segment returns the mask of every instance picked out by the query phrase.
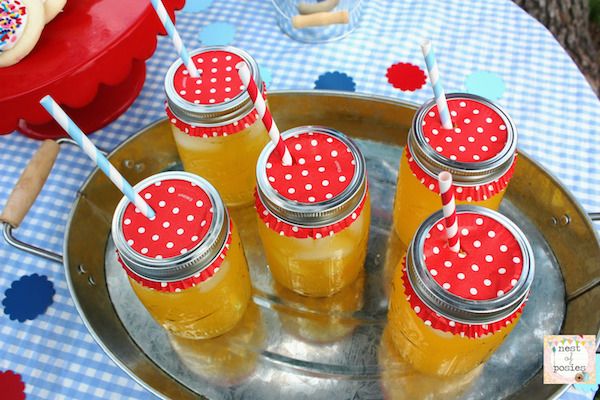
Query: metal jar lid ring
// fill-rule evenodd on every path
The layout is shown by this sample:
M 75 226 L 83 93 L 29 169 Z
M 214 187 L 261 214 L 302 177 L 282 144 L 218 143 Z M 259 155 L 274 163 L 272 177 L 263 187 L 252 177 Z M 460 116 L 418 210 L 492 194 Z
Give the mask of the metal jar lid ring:
M 132 204 L 124 197 L 117 206 L 112 221 L 112 236 L 121 259 L 131 271 L 148 280 L 168 282 L 181 280 L 200 272 L 209 265 L 220 253 L 224 246 L 229 230 L 229 215 L 215 188 L 205 179 L 186 172 L 171 171 L 150 176 L 133 187 L 136 192 L 142 193 L 157 189 L 162 183 L 169 182 L 187 183 L 188 192 L 178 197 L 171 196 L 171 203 L 165 204 L 165 200 L 156 195 L 147 200 L 157 212 L 157 217 L 162 222 L 162 226 L 152 225 L 152 229 L 162 233 L 162 229 L 170 229 L 171 240 L 167 245 L 169 249 L 168 256 L 156 256 L 146 249 L 134 249 L 135 244 L 127 239 L 123 228 L 136 225 L 134 219 L 146 218 L 131 211 Z M 204 212 L 210 212 L 209 225 L 201 225 L 193 211 L 198 207 L 203 207 Z M 157 235 L 147 240 L 149 247 L 160 243 Z M 183 203 L 192 208 L 189 214 L 178 213 L 179 208 L 183 208 Z M 202 194 L 204 201 L 191 198 L 190 193 Z M 142 228 L 138 231 L 145 235 L 149 235 L 150 225 L 148 229 Z M 190 231 L 184 233 L 184 222 Z M 188 235 L 201 235 L 189 238 Z M 130 216 L 125 218 L 126 212 Z
M 268 143 L 263 150 L 257 162 L 257 195 L 266 209 L 278 218 L 291 225 L 309 228 L 321 227 L 331 225 L 351 215 L 363 200 L 367 189 L 365 160 L 359 149 L 350 139 L 340 132 L 331 128 L 320 126 L 304 126 L 291 129 L 281 134 L 294 159 L 294 164 L 290 167 L 283 166 L 274 151 L 275 147 L 272 143 Z M 301 183 L 302 187 L 292 187 Z M 314 198 L 310 193 L 315 190 Z
M 511 289 L 501 295 L 482 300 L 471 299 L 456 295 L 436 281 L 428 267 L 424 254 L 425 243 L 428 233 L 443 221 L 443 214 L 441 210 L 433 214 L 423 222 L 417 231 L 408 249 L 406 270 L 410 284 L 419 298 L 431 309 L 445 318 L 465 324 L 487 324 L 499 321 L 509 316 L 519 308 L 527 298 L 533 280 L 535 267 L 532 249 L 523 233 L 514 223 L 504 216 L 496 212 L 483 207 L 464 205 L 458 205 L 457 212 L 459 219 L 461 214 L 469 213 L 483 216 L 494 220 L 504 227 L 511 234 L 519 248 L 522 255 L 522 267 L 520 275 L 513 284 Z
M 246 51 L 230 46 L 211 46 L 191 51 L 191 59 L 197 61 L 204 54 L 217 54 L 228 53 L 229 60 L 223 61 L 216 58 L 204 60 L 202 64 L 196 65 L 201 69 L 206 71 L 197 81 L 202 82 L 202 89 L 195 89 L 200 92 L 209 90 L 207 86 L 214 85 L 220 89 L 231 91 L 233 97 L 211 103 L 197 103 L 185 98 L 189 93 L 182 94 L 176 90 L 175 79 L 178 73 L 185 73 L 185 71 L 180 71 L 183 67 L 182 61 L 178 59 L 171 65 L 166 74 L 164 84 L 167 100 L 167 105 L 176 118 L 190 125 L 209 127 L 216 127 L 227 124 L 233 123 L 247 115 L 254 109 L 253 103 L 245 90 L 235 84 L 240 81 L 234 66 L 240 60 L 245 61 L 248 65 L 252 75 L 259 88 L 263 88 L 263 82 L 260 75 L 258 64 Z M 223 66 L 218 62 L 226 62 L 230 82 L 221 81 L 214 78 L 215 84 L 203 82 L 208 79 L 208 72 Z M 194 83 L 189 83 L 190 88 L 195 88 Z M 185 77 L 186 81 L 194 78 Z
M 449 101 L 466 100 L 460 103 L 476 102 L 486 109 L 502 122 L 501 126 L 506 136 L 506 141 L 501 149 L 491 157 L 484 159 L 467 162 L 450 158 L 442 154 L 431 145 L 424 131 L 424 120 L 429 117 L 435 104 L 434 98 L 421 106 L 413 118 L 411 131 L 408 136 L 407 145 L 416 162 L 422 170 L 432 177 L 436 177 L 442 171 L 448 171 L 453 174 L 456 182 L 462 185 L 475 185 L 496 180 L 504 175 L 510 168 L 514 161 L 517 143 L 517 132 L 513 121 L 503 109 L 483 97 L 464 93 L 454 93 L 446 96 Z M 461 132 L 459 128 L 455 128 L 459 133 L 453 132 L 454 138 L 473 136 L 468 143 L 480 147 L 482 134 Z M 476 123 L 467 124 L 462 121 L 463 129 L 477 130 Z M 470 117 L 477 118 L 477 114 Z M 440 130 L 440 137 L 444 132 Z

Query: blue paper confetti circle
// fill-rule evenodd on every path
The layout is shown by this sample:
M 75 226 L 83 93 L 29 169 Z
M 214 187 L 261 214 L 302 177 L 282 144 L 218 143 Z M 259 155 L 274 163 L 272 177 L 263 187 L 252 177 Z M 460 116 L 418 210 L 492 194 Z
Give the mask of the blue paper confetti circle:
M 495 73 L 486 71 L 476 71 L 467 76 L 465 83 L 466 91 L 469 93 L 481 96 L 493 101 L 499 100 L 505 92 L 505 85 L 502 77 Z
M 53 283 L 44 275 L 33 274 L 23 276 L 18 280 L 14 281 L 11 285 L 5 292 L 5 297 L 2 302 L 4 309 L 4 313 L 8 315 L 11 320 L 17 320 L 21 322 L 34 319 L 45 312 L 52 303 L 55 292 Z
M 199 12 L 203 11 L 209 8 L 213 2 L 213 0 L 187 0 L 185 5 L 183 9 L 180 11 L 185 12 L 191 12 L 189 13 Z
M 234 25 L 226 22 L 217 22 L 206 25 L 200 32 L 199 35 L 199 39 L 202 43 L 203 46 L 228 45 L 232 43 L 234 39 L 236 30 Z
M 327 72 L 319 76 L 319 77 L 315 82 L 315 89 L 324 90 L 332 90 L 349 91 L 354 92 L 356 89 L 356 85 L 352 77 L 342 72 L 336 71 L 331 72 Z

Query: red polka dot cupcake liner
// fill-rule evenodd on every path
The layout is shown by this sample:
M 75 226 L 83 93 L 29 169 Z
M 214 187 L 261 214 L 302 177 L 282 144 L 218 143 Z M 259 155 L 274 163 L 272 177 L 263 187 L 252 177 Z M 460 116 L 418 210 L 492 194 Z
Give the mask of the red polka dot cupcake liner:
M 191 276 L 177 281 L 161 281 L 148 279 L 141 276 L 132 271 L 122 260 L 117 250 L 117 257 L 119 262 L 126 272 L 128 276 L 143 286 L 159 291 L 166 292 L 179 292 L 193 287 L 207 280 L 217 273 L 228 253 L 232 240 L 233 224 L 230 219 L 229 228 L 225 244 L 221 251 L 207 267 Z
M 291 224 L 280 219 L 273 214 L 266 208 L 256 190 L 255 193 L 255 206 L 260 219 L 264 222 L 267 227 L 283 236 L 299 238 L 305 238 L 320 239 L 328 236 L 332 236 L 352 225 L 361 214 L 367 201 L 368 187 L 363 197 L 358 205 L 348 216 L 333 224 L 320 227 L 305 227 Z
M 442 316 L 430 308 L 418 297 L 408 279 L 406 268 L 406 257 L 403 257 L 401 264 L 403 273 L 402 276 L 403 294 L 409 303 L 412 310 L 426 325 L 434 329 L 460 336 L 474 339 L 481 338 L 499 331 L 509 325 L 515 322 L 517 318 L 521 315 L 528 298 L 512 313 L 507 317 L 496 322 L 485 324 L 467 324 L 452 320 Z
M 207 138 L 212 137 L 226 136 L 234 134 L 248 128 L 258 120 L 258 114 L 254 109 L 246 116 L 238 121 L 233 122 L 233 123 L 221 126 L 197 126 L 191 125 L 177 118 L 167 105 L 165 110 L 170 122 L 181 131 L 191 136 Z
M 455 188 L 455 199 L 463 201 L 484 201 L 502 192 L 508 185 L 513 175 L 517 159 L 516 153 L 514 161 L 506 172 L 499 178 L 491 182 L 479 185 L 469 186 L 463 186 L 455 181 L 453 185 Z M 436 178 L 431 176 L 418 165 L 411 153 L 408 147 L 406 147 L 407 157 L 408 163 L 412 173 L 423 185 L 433 192 L 439 194 L 438 182 Z
M 245 116 L 238 120 L 228 124 L 217 126 L 208 126 L 194 125 L 183 121 L 177 117 L 165 102 L 165 111 L 170 122 L 181 131 L 191 136 L 206 138 L 232 135 L 241 132 L 256 123 L 259 118 L 257 111 L 253 109 Z M 263 84 L 263 95 L 266 99 L 266 89 Z

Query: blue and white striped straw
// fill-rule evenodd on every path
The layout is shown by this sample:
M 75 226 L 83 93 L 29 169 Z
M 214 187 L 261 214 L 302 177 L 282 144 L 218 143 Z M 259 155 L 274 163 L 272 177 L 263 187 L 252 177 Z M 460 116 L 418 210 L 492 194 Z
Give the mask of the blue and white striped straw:
M 170 17 L 161 0 L 150 0 L 160 20 L 172 41 L 177 53 L 185 65 L 191 77 L 198 78 L 200 74 L 192 60 L 187 49 L 184 44 Z
M 48 95 L 41 99 L 40 103 L 57 122 L 77 143 L 81 148 L 120 190 L 147 218 L 151 219 L 155 217 L 155 212 L 139 194 L 135 192 L 133 188 L 107 159 L 94 145 L 75 123 L 71 120 L 61 107 L 56 103 L 52 97 Z
M 444 129 L 452 129 L 453 127 L 444 90 L 441 82 L 439 78 L 439 72 L 433 49 L 430 40 L 425 40 L 421 45 L 422 50 L 425 61 L 427 67 L 430 80 L 434 93 L 434 95 L 441 121 Z

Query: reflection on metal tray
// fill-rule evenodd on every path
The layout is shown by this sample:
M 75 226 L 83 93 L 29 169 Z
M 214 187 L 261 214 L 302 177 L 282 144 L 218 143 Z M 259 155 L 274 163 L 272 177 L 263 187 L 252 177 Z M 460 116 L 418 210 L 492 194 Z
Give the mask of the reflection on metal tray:
M 205 396 L 209 398 L 296 398 L 325 399 L 338 398 L 425 397 L 481 399 L 510 397 L 527 399 L 552 397 L 566 390 L 564 386 L 543 385 L 540 373 L 543 335 L 559 333 L 598 334 L 600 310 L 590 305 L 599 303 L 600 293 L 598 286 L 600 248 L 591 223 L 570 195 L 545 171 L 522 154 L 501 210 L 519 224 L 528 236 L 535 250 L 537 274 L 528 305 L 515 331 L 485 365 L 466 376 L 444 379 L 420 376 L 394 355 L 386 340 L 385 323 L 389 277 L 403 252 L 394 234 L 390 235 L 392 202 L 399 158 L 415 106 L 392 100 L 330 92 L 275 92 L 268 95 L 273 112 L 282 129 L 309 123 L 331 126 L 355 137 L 368 162 L 373 211 L 369 251 L 364 273 L 350 288 L 324 301 L 307 300 L 273 284 L 257 240 L 253 209 L 236 210 L 232 213 L 241 232 L 252 275 L 255 303 L 233 331 L 216 339 L 200 341 L 173 339 L 153 321 L 136 298 L 116 260 L 108 232 L 112 212 L 120 196 L 104 176 L 96 171 L 84 185 L 71 215 L 65 246 L 65 267 L 73 296 L 89 329 L 108 354 L 136 380 L 161 397 L 184 399 Z M 110 158 L 133 183 L 161 170 L 178 168 L 177 153 L 167 124 L 164 120 L 139 132 L 113 152 Z

